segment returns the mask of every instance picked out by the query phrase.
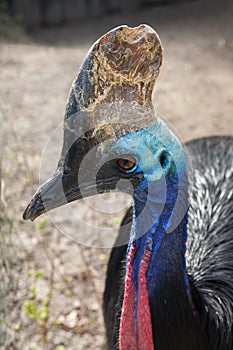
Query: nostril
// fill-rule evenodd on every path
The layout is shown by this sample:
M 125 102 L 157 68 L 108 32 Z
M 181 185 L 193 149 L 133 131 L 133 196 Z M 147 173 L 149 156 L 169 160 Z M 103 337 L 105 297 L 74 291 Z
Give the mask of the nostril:
M 170 156 L 168 152 L 164 151 L 162 151 L 159 157 L 159 161 L 161 165 L 162 168 L 165 169 L 169 166 L 170 160 Z

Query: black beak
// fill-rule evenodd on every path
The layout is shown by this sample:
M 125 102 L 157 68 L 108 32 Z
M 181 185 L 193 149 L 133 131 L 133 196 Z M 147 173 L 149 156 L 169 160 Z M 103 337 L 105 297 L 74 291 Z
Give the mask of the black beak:
M 28 219 L 33 220 L 43 213 L 52 209 L 73 201 L 82 197 L 81 193 L 75 177 L 71 175 L 64 175 L 61 169 L 58 169 L 52 177 L 39 188 L 33 197 L 23 214 L 23 219 L 28 220 Z
M 64 173 L 62 167 L 59 167 L 52 177 L 47 181 L 38 189 L 23 214 L 23 219 L 32 221 L 42 214 L 50 210 L 79 199 L 101 193 L 107 192 L 115 189 L 119 178 L 111 173 L 109 169 L 109 164 L 106 164 L 99 172 L 96 176 L 92 176 L 92 168 L 86 169 L 83 171 L 85 176 L 79 179 L 78 172 Z
M 138 184 L 142 179 L 143 176 L 140 172 L 137 177 L 126 176 L 127 181 L 120 182 L 122 175 L 117 173 L 114 169 L 115 160 L 114 159 L 103 164 L 96 173 L 96 176 L 90 163 L 95 164 L 95 159 L 91 162 L 81 171 L 77 171 L 68 173 L 64 173 L 63 168 L 59 167 L 52 177 L 47 181 L 38 189 L 23 214 L 23 219 L 32 221 L 42 214 L 56 208 L 79 199 L 114 190 L 116 190 L 128 193 L 132 195 L 132 188 Z M 80 177 L 80 172 L 84 174 Z

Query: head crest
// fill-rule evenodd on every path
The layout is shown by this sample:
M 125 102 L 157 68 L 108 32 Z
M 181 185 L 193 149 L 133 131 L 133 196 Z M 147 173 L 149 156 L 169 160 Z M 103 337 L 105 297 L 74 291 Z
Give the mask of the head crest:
M 141 128 L 151 123 L 155 118 L 151 97 L 155 82 L 160 70 L 162 59 L 162 48 L 160 40 L 156 32 L 149 26 L 143 25 L 133 28 L 123 25 L 112 30 L 96 41 L 88 53 L 81 67 L 77 76 L 72 85 L 66 110 L 65 121 L 65 125 L 77 135 L 83 130 L 93 130 L 101 128 L 105 125 L 112 124 L 113 130 L 122 128 L 118 125 L 124 125 L 124 130 L 130 131 Z

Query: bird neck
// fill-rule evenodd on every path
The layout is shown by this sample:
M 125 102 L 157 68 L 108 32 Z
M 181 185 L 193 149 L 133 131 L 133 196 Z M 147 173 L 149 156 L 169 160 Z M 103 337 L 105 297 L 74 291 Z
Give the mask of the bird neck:
M 185 304 L 189 317 L 193 317 L 192 306 L 188 278 L 186 272 L 185 254 L 187 234 L 188 184 L 186 173 L 184 173 L 182 178 L 176 174 L 167 177 L 161 182 L 148 183 L 144 181 L 135 189 L 133 222 L 130 241 L 127 252 L 127 260 L 124 296 L 120 327 L 120 349 L 144 349 L 153 350 L 158 344 L 157 339 L 163 331 L 164 336 L 170 336 L 164 330 L 174 326 L 174 322 L 179 320 Z M 165 184 L 166 191 L 161 190 Z M 182 183 L 181 189 L 178 184 Z

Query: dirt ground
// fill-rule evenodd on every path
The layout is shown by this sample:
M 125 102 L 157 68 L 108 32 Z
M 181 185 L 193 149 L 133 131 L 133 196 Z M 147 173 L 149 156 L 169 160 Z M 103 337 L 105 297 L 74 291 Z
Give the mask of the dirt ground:
M 114 241 L 120 219 L 129 203 L 129 197 L 119 196 L 119 205 L 112 215 L 95 209 L 98 200 L 94 198 L 87 203 L 83 200 L 71 207 L 79 213 L 79 221 L 69 221 L 69 211 L 64 209 L 55 215 L 55 222 L 45 215 L 33 223 L 21 221 L 22 213 L 38 186 L 41 169 L 40 164 L 46 157 L 42 156 L 44 149 L 52 151 L 52 156 L 47 157 L 48 171 L 55 167 L 61 147 L 62 139 L 59 133 L 52 147 L 45 147 L 53 132 L 62 121 L 69 88 L 88 49 L 97 38 L 113 27 L 122 24 L 135 25 L 146 23 L 155 28 L 160 35 L 164 48 L 164 59 L 163 68 L 154 92 L 154 103 L 159 114 L 171 124 L 183 142 L 198 137 L 221 134 L 233 134 L 233 25 L 233 3 L 227 0 L 217 1 L 198 0 L 176 4 L 150 8 L 128 14 L 120 14 L 102 18 L 93 19 L 86 23 L 43 29 L 29 35 L 19 34 L 0 41 L 0 86 L 1 150 L 0 154 L 1 174 L 1 215 L 0 258 L 1 268 L 0 289 L 2 334 L 0 338 L 0 349 L 27 350 L 31 349 L 64 350 L 104 349 L 104 331 L 101 308 L 105 272 L 110 249 L 103 247 Z M 102 231 L 104 227 L 111 228 L 112 235 L 106 244 L 95 235 L 96 225 Z M 79 243 L 75 242 L 59 231 L 69 226 L 68 235 Z M 115 198 L 105 196 L 105 205 L 109 206 Z M 92 229 L 83 229 L 81 222 L 92 224 Z

